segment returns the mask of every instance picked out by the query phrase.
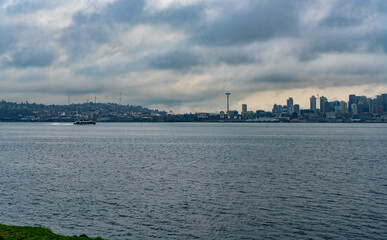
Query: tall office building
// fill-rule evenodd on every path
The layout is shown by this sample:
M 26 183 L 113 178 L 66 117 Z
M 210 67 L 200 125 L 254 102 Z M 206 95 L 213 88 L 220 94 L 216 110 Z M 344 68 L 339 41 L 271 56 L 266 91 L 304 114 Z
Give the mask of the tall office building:
M 344 101 L 340 101 L 340 109 L 342 112 L 343 113 L 348 113 L 347 103 Z
M 229 97 L 231 93 L 229 92 L 224 93 L 226 94 L 227 98 L 227 103 L 226 114 L 228 115 L 230 110 L 229 109 Z
M 280 116 L 282 110 L 282 106 L 280 105 L 275 104 L 273 105 L 272 114 L 277 117 Z
M 382 94 L 381 96 L 382 104 L 384 105 L 382 105 L 385 111 L 387 110 L 387 94 Z
M 287 106 L 283 105 L 285 106 L 282 106 L 281 111 L 281 116 L 288 114 L 289 111 L 288 110 Z
M 242 118 L 245 118 L 243 119 L 247 118 L 247 104 L 242 104 L 242 113 L 241 111 Z
M 316 98 L 313 94 L 312 97 L 310 99 L 310 110 L 313 110 L 311 111 L 316 112 L 317 108 L 316 110 Z
M 376 101 L 375 99 L 367 98 L 369 113 L 376 113 Z
M 326 97 L 322 96 L 320 98 L 320 111 L 321 113 L 325 113 L 326 111 L 326 109 L 328 101 Z
M 297 113 L 298 116 L 300 116 L 300 108 L 299 104 L 296 104 L 292 107 L 294 107 L 294 112 Z
M 276 104 L 274 104 L 272 110 L 273 115 L 274 114 L 278 113 L 278 105 Z
M 291 96 L 287 101 L 287 107 L 288 113 L 289 115 L 293 113 L 294 111 L 293 103 L 293 99 Z
M 352 112 L 352 104 L 358 104 L 358 97 L 356 95 L 352 94 L 350 96 L 349 94 L 348 108 L 349 112 Z
M 380 113 L 380 109 L 383 109 L 384 111 L 383 100 L 382 95 L 378 95 L 375 100 L 375 105 L 376 105 L 375 109 L 376 113 Z
M 247 104 L 242 104 L 242 114 L 245 113 L 247 113 Z
M 358 113 L 357 108 L 357 104 L 353 103 L 351 106 L 352 115 L 357 115 Z
M 368 104 L 367 99 L 365 96 L 362 96 L 358 97 L 357 109 L 357 113 L 360 114 L 369 112 L 369 102 Z
M 281 116 L 283 107 L 287 107 L 286 106 L 278 105 L 278 116 Z

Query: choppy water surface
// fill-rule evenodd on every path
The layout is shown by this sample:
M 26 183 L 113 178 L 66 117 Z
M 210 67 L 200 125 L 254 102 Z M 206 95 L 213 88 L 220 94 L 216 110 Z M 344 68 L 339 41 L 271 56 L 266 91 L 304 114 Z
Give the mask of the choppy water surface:
M 44 123 L 0 123 L 0 222 L 6 224 L 47 226 L 58 234 L 100 236 L 112 239 L 343 239 L 387 239 L 387 124 L 233 124 L 165 123 L 99 123 L 95 126 L 79 126 Z

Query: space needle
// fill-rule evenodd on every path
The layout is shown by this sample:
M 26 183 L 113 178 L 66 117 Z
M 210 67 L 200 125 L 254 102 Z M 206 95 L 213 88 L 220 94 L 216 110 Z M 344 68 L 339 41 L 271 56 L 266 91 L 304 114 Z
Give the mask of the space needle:
M 229 97 L 231 93 L 228 91 L 225 93 L 227 97 L 227 110 L 226 114 L 229 114 Z

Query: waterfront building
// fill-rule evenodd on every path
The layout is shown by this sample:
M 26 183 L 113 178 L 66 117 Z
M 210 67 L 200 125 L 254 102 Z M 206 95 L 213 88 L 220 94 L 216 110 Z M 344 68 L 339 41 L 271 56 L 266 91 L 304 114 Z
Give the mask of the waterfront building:
M 369 101 L 367 101 L 367 97 L 365 96 L 357 96 L 353 94 L 352 94 L 350 95 L 349 96 L 348 107 L 350 112 L 352 113 L 352 104 L 356 104 L 356 109 L 357 113 L 356 114 L 366 113 L 370 111 L 369 106 Z
M 219 113 L 220 117 L 220 119 L 224 119 L 225 117 L 225 112 L 224 111 L 220 111 L 220 115 Z
M 349 99 L 348 104 L 349 112 L 353 113 L 352 112 L 352 104 L 356 104 L 358 103 L 358 99 L 357 99 L 356 95 L 352 94 L 350 96 L 349 94 Z
M 238 111 L 236 110 L 230 110 L 228 113 L 228 117 L 231 118 L 232 118 L 236 119 L 238 116 Z
M 341 112 L 340 106 L 334 106 L 334 112 L 337 112 L 335 113 L 340 112 Z
M 277 117 L 281 116 L 282 112 L 282 105 L 279 105 L 275 104 L 273 105 L 272 114 Z
M 387 94 L 380 94 L 382 95 L 378 95 L 376 99 L 376 106 L 383 106 L 384 111 L 386 111 L 387 107 Z
M 289 115 L 293 113 L 294 111 L 293 103 L 293 99 L 294 98 L 290 97 L 289 98 L 287 101 L 287 111 L 289 112 L 287 112 Z
M 242 104 L 242 110 L 241 114 L 243 119 L 246 119 L 247 117 L 247 104 Z
M 369 103 L 367 101 L 367 97 L 365 96 L 359 96 L 358 99 L 357 108 L 357 112 L 358 114 L 367 113 L 369 112 Z
M 320 98 L 320 111 L 321 113 L 325 113 L 326 111 L 328 101 L 326 97 L 322 96 Z
M 294 107 L 294 113 L 297 113 L 298 116 L 300 116 L 300 105 L 299 104 L 295 104 Z
M 369 111 L 369 113 L 373 113 L 372 114 L 376 113 L 376 101 L 375 99 L 367 98 L 368 105 Z
M 286 105 L 282 106 L 281 112 L 281 116 L 287 115 L 288 113 L 288 109 Z
M 316 98 L 313 94 L 312 97 L 310 99 L 310 110 L 313 110 L 311 111 L 316 112 L 317 108 L 316 110 Z
M 357 115 L 358 113 L 357 108 L 357 104 L 353 103 L 351 106 L 352 115 Z
M 242 114 L 247 112 L 247 104 L 242 104 Z
M 383 106 L 376 106 L 376 114 L 383 115 L 384 114 L 384 110 Z
M 348 113 L 347 103 L 344 101 L 340 101 L 340 111 L 341 109 L 342 113 L 346 114 L 344 113 Z
M 255 114 L 257 118 L 264 117 L 266 116 L 266 112 L 263 110 L 257 110 Z
M 336 112 L 339 108 L 340 110 L 340 102 L 338 101 L 331 101 L 333 102 L 328 102 L 326 108 L 325 106 L 325 111 L 328 112 Z
M 385 108 L 383 109 L 387 109 L 387 94 L 382 94 L 381 97 L 382 95 L 382 99 L 383 105 L 381 105 Z
M 278 105 L 276 104 L 274 104 L 272 110 L 272 114 L 276 115 L 278 112 Z

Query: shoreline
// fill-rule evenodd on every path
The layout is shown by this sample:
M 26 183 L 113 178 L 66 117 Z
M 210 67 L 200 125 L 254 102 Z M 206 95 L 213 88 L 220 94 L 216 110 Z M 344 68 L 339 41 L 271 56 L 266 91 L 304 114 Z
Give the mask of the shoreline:
M 272 123 L 279 124 L 283 123 L 302 124 L 326 124 L 324 123 L 331 124 L 356 124 L 360 123 L 371 124 L 380 124 L 387 123 L 386 121 L 377 121 L 373 122 L 361 121 L 352 121 L 354 122 L 346 121 L 338 122 L 320 121 L 322 122 L 316 121 L 98 121 L 95 123 L 245 123 L 249 124 L 254 123 Z M 69 124 L 70 123 L 75 123 L 71 121 L 0 121 L 0 123 L 65 123 Z
M 27 226 L 20 226 L 0 224 L 0 240 L 15 240 L 13 239 L 22 240 L 31 240 L 46 239 L 69 240 L 79 240 L 83 239 L 94 240 L 107 240 L 100 237 L 92 238 L 88 237 L 87 235 L 83 234 L 79 236 L 67 236 L 53 233 L 51 229 L 45 227 Z

